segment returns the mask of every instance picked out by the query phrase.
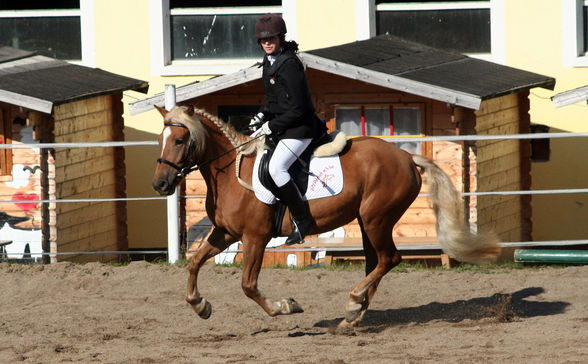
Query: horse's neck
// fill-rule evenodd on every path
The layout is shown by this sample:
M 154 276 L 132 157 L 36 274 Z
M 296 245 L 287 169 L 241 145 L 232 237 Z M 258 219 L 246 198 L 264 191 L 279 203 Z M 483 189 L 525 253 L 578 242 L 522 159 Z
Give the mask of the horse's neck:
M 218 185 L 221 183 L 225 184 L 234 177 L 234 171 L 230 170 L 234 168 L 236 153 L 233 149 L 234 148 L 228 139 L 217 126 L 209 122 L 203 122 L 208 134 L 205 144 L 205 151 L 200 159 L 200 163 L 204 164 L 200 169 L 209 189 L 214 189 L 210 192 L 216 193 L 219 188 L 225 188 Z

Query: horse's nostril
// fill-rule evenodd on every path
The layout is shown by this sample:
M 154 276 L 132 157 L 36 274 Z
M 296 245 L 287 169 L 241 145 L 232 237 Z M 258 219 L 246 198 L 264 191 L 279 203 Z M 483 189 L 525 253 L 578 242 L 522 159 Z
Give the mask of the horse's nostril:
M 169 185 L 167 181 L 164 179 L 160 179 L 158 180 L 154 180 L 152 184 L 153 188 L 160 193 L 165 192 Z

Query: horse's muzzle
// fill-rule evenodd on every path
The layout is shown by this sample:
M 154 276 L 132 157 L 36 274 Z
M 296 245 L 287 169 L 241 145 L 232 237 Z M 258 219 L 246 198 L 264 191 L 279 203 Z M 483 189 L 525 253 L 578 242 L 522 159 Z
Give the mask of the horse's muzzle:
M 170 195 L 175 192 L 175 188 L 177 184 L 175 175 L 170 175 L 172 176 L 155 178 L 152 181 L 152 186 L 157 193 L 161 195 Z

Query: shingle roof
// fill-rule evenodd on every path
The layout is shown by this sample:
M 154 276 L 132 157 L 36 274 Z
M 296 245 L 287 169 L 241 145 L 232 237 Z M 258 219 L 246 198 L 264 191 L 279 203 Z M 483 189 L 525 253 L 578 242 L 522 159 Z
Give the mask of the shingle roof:
M 477 110 L 483 100 L 538 87 L 553 89 L 555 82 L 554 78 L 434 48 L 387 35 L 383 35 L 362 41 L 358 41 L 337 46 L 301 52 L 299 56 L 307 67 L 349 78 Z M 253 67 L 238 72 L 177 88 L 177 101 L 179 102 L 238 85 L 261 77 L 261 69 Z M 163 105 L 164 95 L 159 94 L 147 99 L 129 104 L 130 110 L 134 114 L 152 109 L 154 104 Z
M 483 100 L 536 87 L 553 89 L 555 84 L 554 78 L 458 54 L 407 41 L 390 35 L 383 35 L 366 40 L 320 49 L 304 52 L 333 62 L 338 62 L 410 81 L 420 82 L 438 88 L 445 89 L 471 96 Z
M 104 71 L 100 69 L 71 64 L 66 62 L 7 47 L 0 47 L 0 101 L 9 103 L 46 113 L 50 113 L 53 106 L 90 97 L 128 90 L 134 90 L 146 92 L 148 86 L 147 82 Z

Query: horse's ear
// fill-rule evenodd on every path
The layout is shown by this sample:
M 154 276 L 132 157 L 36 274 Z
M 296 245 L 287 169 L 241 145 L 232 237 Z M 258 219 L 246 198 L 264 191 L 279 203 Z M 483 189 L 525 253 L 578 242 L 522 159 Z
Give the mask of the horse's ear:
M 190 116 L 192 117 L 194 114 L 194 107 L 193 105 L 189 105 L 186 110 L 186 113 Z
M 165 108 L 157 106 L 158 105 L 154 105 L 155 107 L 164 118 L 168 112 Z

